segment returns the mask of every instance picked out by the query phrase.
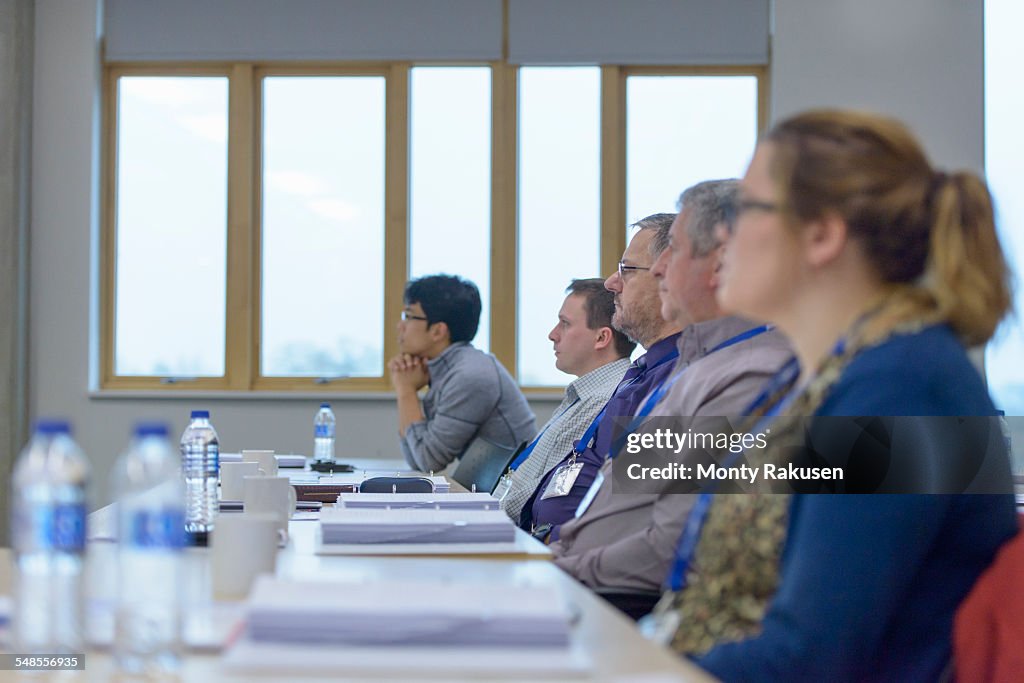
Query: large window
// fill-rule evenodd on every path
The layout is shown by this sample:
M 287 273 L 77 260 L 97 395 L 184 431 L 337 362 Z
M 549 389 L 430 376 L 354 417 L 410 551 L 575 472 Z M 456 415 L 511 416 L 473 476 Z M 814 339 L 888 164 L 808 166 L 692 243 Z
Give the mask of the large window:
M 1024 45 L 1016 34 L 1024 19 L 1024 7 L 1016 0 L 987 0 L 985 6 L 985 154 L 987 179 L 995 200 L 1000 240 L 1016 277 L 1015 315 L 1005 321 L 986 351 L 986 368 L 990 390 L 999 408 L 1009 415 L 1024 416 L 1024 331 L 1022 320 L 1024 301 L 1021 272 L 1024 267 L 1024 201 L 1019 188 L 1020 180 L 1024 175 L 1024 132 L 1020 124 L 1020 114 L 1024 107 L 1024 92 L 1020 87 L 1020 66 L 1024 61 Z M 1015 434 L 1015 449 L 1024 448 L 1018 443 L 1023 435 Z
M 458 264 L 457 274 L 474 282 L 480 290 L 483 305 L 480 327 L 473 344 L 484 351 L 490 350 L 490 294 L 491 140 L 491 70 L 486 67 L 416 67 L 411 70 L 410 95 L 410 191 L 409 222 L 410 244 L 409 270 L 412 277 L 451 271 Z
M 683 189 L 704 180 L 742 177 L 752 155 L 758 132 L 758 82 L 755 76 L 636 75 L 628 76 L 626 94 L 627 116 L 627 168 L 626 213 L 628 224 L 654 213 L 675 211 L 677 198 Z
M 115 373 L 122 376 L 219 376 L 224 374 L 226 256 L 228 85 L 226 77 L 125 77 L 118 81 L 117 179 L 116 312 L 114 333 Z
M 454 65 L 394 63 L 303 66 L 241 63 L 197 67 L 112 65 L 107 68 L 101 369 L 104 389 L 387 390 L 386 360 L 397 351 L 395 331 L 405 280 L 432 273 L 456 273 L 478 284 L 484 309 L 475 345 L 495 353 L 525 387 L 558 387 L 572 379 L 555 369 L 548 335 L 570 279 L 608 276 L 626 244 L 624 225 L 652 212 L 673 211 L 680 190 L 700 179 L 740 175 L 753 147 L 759 120 L 763 121 L 760 67 L 640 68 L 612 66 L 530 67 L 499 63 Z
M 593 67 L 571 68 L 534 68 L 520 69 L 519 108 L 519 192 L 518 314 L 517 337 L 519 381 L 527 385 L 560 385 L 572 379 L 555 368 L 552 344 L 546 337 L 554 325 L 570 279 L 599 276 L 600 192 L 600 69 Z
M 383 361 L 385 82 L 383 77 L 316 77 L 268 76 L 262 80 L 262 125 L 261 346 L 260 369 L 264 376 L 378 377 Z

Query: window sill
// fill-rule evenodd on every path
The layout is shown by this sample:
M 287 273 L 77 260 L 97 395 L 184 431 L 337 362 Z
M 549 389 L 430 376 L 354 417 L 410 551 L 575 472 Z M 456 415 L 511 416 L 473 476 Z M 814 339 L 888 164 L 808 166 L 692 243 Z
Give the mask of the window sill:
M 392 402 L 396 401 L 394 392 L 353 392 L 263 391 L 237 391 L 203 390 L 190 391 L 128 390 L 107 389 L 90 391 L 87 396 L 91 400 L 173 400 L 184 399 L 188 400 L 235 401 L 265 400 L 282 401 L 304 401 L 329 399 L 333 401 L 381 401 Z M 560 402 L 564 397 L 564 391 L 528 390 L 523 393 L 529 402 Z

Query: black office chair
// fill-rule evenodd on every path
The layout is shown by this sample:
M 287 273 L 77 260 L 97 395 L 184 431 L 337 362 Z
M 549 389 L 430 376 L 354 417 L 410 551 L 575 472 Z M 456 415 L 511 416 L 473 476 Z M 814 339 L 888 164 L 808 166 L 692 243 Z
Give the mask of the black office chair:
M 661 597 L 660 591 L 635 590 L 616 588 L 600 588 L 594 591 L 599 596 L 618 609 L 635 621 L 651 613 Z
M 364 493 L 432 493 L 434 489 L 432 480 L 422 477 L 375 477 L 364 480 L 359 487 L 359 492 Z
M 524 442 L 517 447 L 511 448 L 495 444 L 478 437 L 467 448 L 461 457 L 458 465 L 451 478 L 467 489 L 479 492 L 492 493 L 506 470 L 527 444 Z

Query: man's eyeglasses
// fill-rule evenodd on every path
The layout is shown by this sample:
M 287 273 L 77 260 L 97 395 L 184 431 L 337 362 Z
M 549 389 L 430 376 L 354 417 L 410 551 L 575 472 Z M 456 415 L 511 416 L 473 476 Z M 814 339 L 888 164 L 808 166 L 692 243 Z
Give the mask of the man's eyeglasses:
M 652 269 L 649 267 L 644 267 L 624 264 L 624 262 L 620 260 L 617 265 L 617 271 L 620 278 L 624 280 L 626 272 L 644 271 L 648 271 Z
M 404 310 L 401 313 L 401 321 L 417 320 L 428 321 L 428 317 L 416 315 L 408 311 Z

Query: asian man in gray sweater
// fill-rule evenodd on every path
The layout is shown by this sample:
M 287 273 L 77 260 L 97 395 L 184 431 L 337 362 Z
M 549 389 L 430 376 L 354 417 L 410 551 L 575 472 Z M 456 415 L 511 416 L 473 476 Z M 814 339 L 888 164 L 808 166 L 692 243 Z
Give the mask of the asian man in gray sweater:
M 479 291 L 472 282 L 455 276 L 435 275 L 412 280 L 406 285 L 402 318 L 398 325 L 399 355 L 389 361 L 388 367 L 397 398 L 401 446 L 406 462 L 414 469 L 425 472 L 442 470 L 459 458 L 474 439 L 481 438 L 500 446 L 512 448 L 532 438 L 536 431 L 535 418 L 514 379 L 495 357 L 473 347 L 470 343 L 478 329 L 481 307 Z M 418 391 L 428 384 L 429 388 L 421 402 Z

